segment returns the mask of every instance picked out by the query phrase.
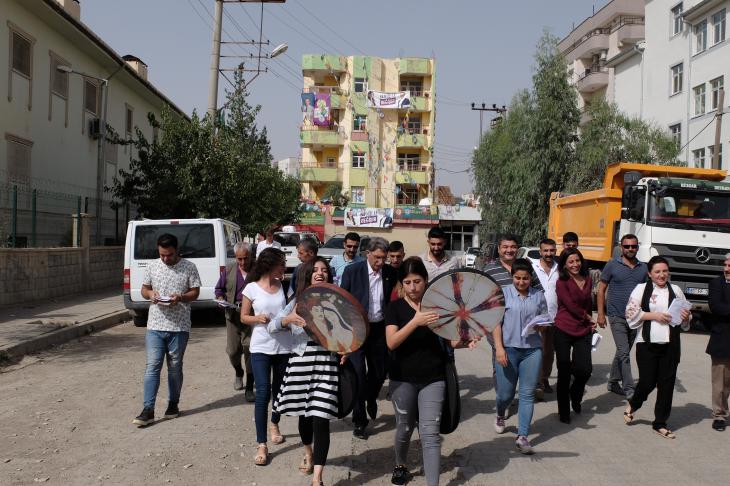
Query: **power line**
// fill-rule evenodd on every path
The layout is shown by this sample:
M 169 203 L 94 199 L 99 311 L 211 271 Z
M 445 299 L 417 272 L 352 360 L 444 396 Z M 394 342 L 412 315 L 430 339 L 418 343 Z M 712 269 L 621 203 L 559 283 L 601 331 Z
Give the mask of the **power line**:
M 354 50 L 362 55 L 367 55 L 366 53 L 356 46 L 350 42 L 333 29 L 326 23 L 322 24 L 341 40 L 354 49 Z M 306 8 L 302 2 L 296 2 L 304 11 L 308 13 L 311 17 L 321 23 L 321 20 L 317 17 L 309 10 Z
M 679 153 L 683 150 L 698 136 L 715 121 L 716 118 L 721 116 L 726 113 L 716 113 L 708 123 L 705 127 L 704 127 L 698 132 L 685 144 L 679 149 Z

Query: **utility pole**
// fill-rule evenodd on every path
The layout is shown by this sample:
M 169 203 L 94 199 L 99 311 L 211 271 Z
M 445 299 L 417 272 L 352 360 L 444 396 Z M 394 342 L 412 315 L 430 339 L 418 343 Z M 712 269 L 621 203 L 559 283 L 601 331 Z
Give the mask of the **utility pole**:
M 716 115 L 716 128 L 714 144 L 712 164 L 712 169 L 721 169 L 720 164 L 721 133 L 722 123 L 722 118 L 724 111 L 724 89 L 720 89 L 718 95 L 718 103 Z
M 211 60 L 209 83 L 208 112 L 212 119 L 215 119 L 217 108 L 219 71 L 220 65 L 220 54 L 223 8 L 223 0 L 215 0 L 213 46 Z
M 480 107 L 472 102 L 471 105 L 471 110 L 480 112 L 480 133 L 479 144 L 483 136 L 483 113 L 486 111 L 495 112 L 499 115 L 503 115 L 507 110 L 505 106 L 499 107 L 495 104 L 492 104 L 492 107 L 487 107 L 485 103 L 482 102 Z

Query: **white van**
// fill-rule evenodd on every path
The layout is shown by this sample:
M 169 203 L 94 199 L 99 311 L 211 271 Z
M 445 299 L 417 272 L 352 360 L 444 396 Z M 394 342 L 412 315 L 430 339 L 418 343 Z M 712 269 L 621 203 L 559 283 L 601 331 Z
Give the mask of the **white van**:
M 161 234 L 168 233 L 175 235 L 178 240 L 179 255 L 195 264 L 201 277 L 201 285 L 199 298 L 191 304 L 193 308 L 216 307 L 214 291 L 216 283 L 227 264 L 235 262 L 234 245 L 242 240 L 239 226 L 229 221 L 221 219 L 167 219 L 163 220 L 142 220 L 129 222 L 126 236 L 124 270 L 124 305 L 132 313 L 135 326 L 145 326 L 150 302 L 142 297 L 141 290 L 145 269 L 149 263 L 159 258 L 156 241 Z

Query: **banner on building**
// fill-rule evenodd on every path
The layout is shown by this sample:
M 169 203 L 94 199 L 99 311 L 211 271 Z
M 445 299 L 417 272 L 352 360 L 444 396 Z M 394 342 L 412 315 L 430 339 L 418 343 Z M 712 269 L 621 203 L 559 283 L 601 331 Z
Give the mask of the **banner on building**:
M 314 120 L 314 124 L 318 126 L 330 126 L 330 117 L 331 99 L 329 93 L 318 93 L 315 95 Z
M 410 105 L 410 91 L 392 92 L 382 92 L 370 90 L 367 93 L 367 104 L 369 108 L 390 109 L 395 109 L 408 108 Z
M 393 221 L 393 208 L 357 208 L 347 207 L 344 213 L 345 226 L 350 227 L 373 227 L 388 228 L 392 227 Z
M 314 93 L 302 93 L 301 96 L 302 103 L 301 107 L 302 115 L 302 119 L 303 123 L 311 125 L 313 123 L 313 119 L 315 102 L 315 97 Z

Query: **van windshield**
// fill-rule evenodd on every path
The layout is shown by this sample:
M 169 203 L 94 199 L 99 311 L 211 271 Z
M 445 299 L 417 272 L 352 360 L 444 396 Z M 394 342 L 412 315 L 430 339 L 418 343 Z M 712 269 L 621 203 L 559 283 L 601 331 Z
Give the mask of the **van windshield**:
M 135 227 L 134 244 L 134 258 L 138 260 L 149 259 L 155 259 L 159 257 L 156 243 L 159 236 L 165 233 L 169 233 L 177 237 L 180 256 L 184 258 L 215 258 L 214 229 L 212 224 L 161 224 L 159 225 L 140 225 Z

